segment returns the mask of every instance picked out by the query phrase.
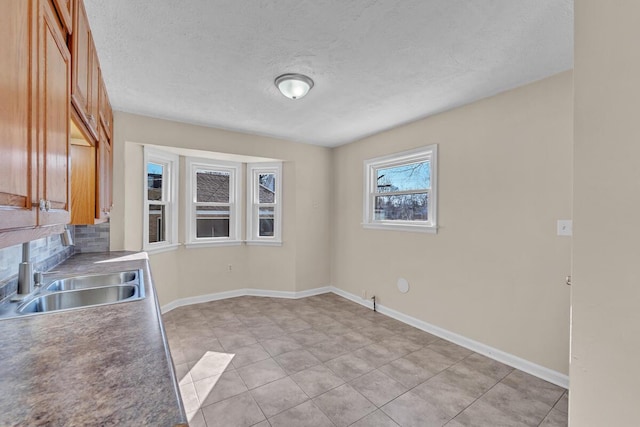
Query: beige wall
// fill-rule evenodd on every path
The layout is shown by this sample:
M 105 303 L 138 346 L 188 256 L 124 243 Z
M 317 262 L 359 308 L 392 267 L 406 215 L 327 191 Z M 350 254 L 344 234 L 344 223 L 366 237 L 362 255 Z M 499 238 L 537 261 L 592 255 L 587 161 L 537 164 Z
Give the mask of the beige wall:
M 568 373 L 569 290 L 563 280 L 569 272 L 571 239 L 555 236 L 556 219 L 571 218 L 572 104 L 572 74 L 568 72 L 464 107 L 385 132 L 332 150 L 308 145 L 120 113 L 116 117 L 114 176 L 114 207 L 111 238 L 112 249 L 140 250 L 142 237 L 142 143 L 284 159 L 283 247 L 232 247 L 178 250 L 150 256 L 161 305 L 182 298 L 250 287 L 270 290 L 299 291 L 331 284 L 359 296 L 364 289 L 378 297 L 380 304 L 562 373 Z M 439 143 L 439 231 L 437 235 L 362 229 L 362 160 L 433 143 Z M 412 290 L 403 296 L 394 288 L 398 277 L 408 278 Z
M 376 295 L 380 304 L 564 374 L 568 374 L 569 350 L 569 289 L 563 281 L 570 270 L 570 238 L 556 236 L 556 219 L 571 219 L 572 179 L 572 73 L 566 72 L 533 84 L 337 148 L 333 152 L 334 191 L 332 262 L 332 284 L 358 296 L 364 290 Z M 363 160 L 434 143 L 439 144 L 439 230 L 438 235 L 362 228 Z M 412 287 L 408 294 L 400 294 L 395 284 L 399 277 L 405 277 Z
M 640 188 L 640 51 L 637 46 L 640 35 L 638 21 L 640 2 L 582 0 L 575 3 L 575 83 L 574 207 L 575 229 L 573 259 L 570 420 L 571 426 L 639 426 L 637 407 L 640 390 L 640 315 Z
M 143 173 L 142 144 L 148 144 L 280 159 L 284 160 L 283 177 L 283 245 L 279 247 L 244 246 L 188 249 L 181 247 L 174 251 L 149 255 L 161 305 L 177 299 L 245 288 L 287 291 L 297 291 L 330 285 L 329 240 L 330 194 L 330 149 L 326 148 L 151 118 L 123 113 L 116 113 L 114 164 L 114 208 L 111 221 L 111 249 L 141 250 L 142 243 Z M 230 263 L 233 271 L 227 271 Z

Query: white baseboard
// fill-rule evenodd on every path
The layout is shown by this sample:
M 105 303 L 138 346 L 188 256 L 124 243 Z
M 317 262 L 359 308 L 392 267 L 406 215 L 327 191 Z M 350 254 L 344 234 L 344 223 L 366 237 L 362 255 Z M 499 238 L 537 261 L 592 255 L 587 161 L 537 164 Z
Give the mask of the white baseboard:
M 519 357 L 476 341 L 402 313 L 393 309 L 384 306 L 376 303 L 376 310 L 381 313 L 407 324 L 488 357 L 508 365 L 559 386 L 568 389 L 569 387 L 569 376 L 526 360 Z M 371 300 L 366 300 L 355 295 L 338 288 L 331 287 L 331 291 L 345 298 L 364 306 L 373 309 L 373 304 Z
M 569 377 L 563 374 L 508 353 L 431 324 L 380 304 L 376 304 L 377 311 L 385 315 L 473 351 L 557 385 L 569 389 Z M 274 291 L 248 288 L 199 296 L 178 299 L 161 307 L 162 314 L 182 306 L 242 296 L 257 296 L 296 299 L 332 292 L 347 299 L 371 309 L 374 307 L 371 300 L 367 300 L 338 288 L 331 286 L 317 288 L 298 292 L 292 291 Z
M 235 290 L 197 296 L 178 299 L 171 302 L 161 307 L 161 313 L 164 314 L 176 308 L 184 306 L 189 305 L 207 302 L 242 296 L 247 295 L 246 289 L 241 289 L 239 290 Z
M 255 296 L 294 299 L 302 298 L 331 292 L 332 287 L 326 286 L 309 290 L 299 291 L 277 291 L 247 288 L 197 296 L 178 299 L 171 302 L 161 307 L 161 313 L 164 314 L 176 308 L 183 306 L 207 302 L 242 296 Z
M 247 295 L 255 296 L 280 298 L 295 299 L 303 298 L 312 296 L 331 292 L 332 287 L 328 286 L 317 288 L 308 290 L 291 292 L 292 291 L 272 291 L 256 289 L 247 289 Z

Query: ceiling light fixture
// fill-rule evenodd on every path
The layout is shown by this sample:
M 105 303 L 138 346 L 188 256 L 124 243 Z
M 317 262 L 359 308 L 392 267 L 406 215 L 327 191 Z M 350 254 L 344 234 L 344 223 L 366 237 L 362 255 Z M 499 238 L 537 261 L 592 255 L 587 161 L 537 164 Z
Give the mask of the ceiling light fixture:
M 313 79 L 301 74 L 284 74 L 275 78 L 275 84 L 283 95 L 291 99 L 298 99 L 304 97 L 314 85 Z

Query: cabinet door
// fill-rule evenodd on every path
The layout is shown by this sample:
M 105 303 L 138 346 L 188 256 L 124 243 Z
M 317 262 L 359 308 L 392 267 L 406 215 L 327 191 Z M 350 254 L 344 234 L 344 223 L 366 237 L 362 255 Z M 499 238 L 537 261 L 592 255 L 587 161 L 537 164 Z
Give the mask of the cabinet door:
M 73 55 L 72 90 L 71 100 L 76 109 L 80 114 L 83 119 L 86 123 L 88 111 L 90 82 L 90 68 L 91 60 L 90 51 L 91 37 L 89 24 L 85 9 L 82 1 L 75 1 L 73 12 L 74 12 L 72 43 L 71 43 Z
M 98 139 L 99 115 L 99 94 L 100 88 L 99 81 L 100 77 L 99 64 L 97 53 L 92 37 L 90 37 L 89 44 L 89 58 L 90 62 L 89 69 L 89 83 L 90 87 L 88 92 L 89 96 L 86 119 L 90 132 Z
M 110 139 L 112 138 L 112 127 L 113 115 L 112 110 L 104 82 L 102 78 L 102 74 L 100 72 L 99 87 L 100 87 L 99 94 L 99 108 L 100 122 L 107 134 Z
M 36 158 L 32 144 L 35 134 L 30 127 L 30 86 L 32 82 L 32 69 L 30 65 L 30 58 L 32 35 L 33 3 L 22 0 L 10 0 L 3 3 L 0 19 L 0 83 L 0 121 L 0 150 L 2 154 L 0 158 L 0 230 L 34 226 L 37 219 L 36 210 L 31 208 L 34 198 L 35 183 L 32 179 L 32 161 Z
M 91 146 L 71 145 L 71 157 L 72 161 L 71 182 L 72 193 L 71 216 L 71 223 L 84 225 L 87 224 L 94 224 L 96 209 L 95 187 L 96 179 L 96 151 L 95 147 Z
M 101 219 L 105 219 L 109 217 L 112 203 L 112 148 L 103 126 L 100 126 L 99 134 L 98 157 L 98 178 L 96 184 L 97 197 L 96 212 L 96 218 Z
M 71 59 L 63 36 L 61 27 L 53 10 L 49 0 L 39 0 L 38 27 L 38 88 L 37 92 L 38 116 L 38 146 L 40 154 L 38 171 L 39 191 L 40 199 L 46 201 L 46 208 L 39 210 L 39 225 L 64 224 L 70 222 L 70 163 L 69 159 L 70 109 Z

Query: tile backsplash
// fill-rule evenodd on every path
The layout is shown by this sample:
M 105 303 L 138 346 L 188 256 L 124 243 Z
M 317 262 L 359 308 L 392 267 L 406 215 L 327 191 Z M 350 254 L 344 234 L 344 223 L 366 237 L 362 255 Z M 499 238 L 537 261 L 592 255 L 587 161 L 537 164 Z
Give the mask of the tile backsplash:
M 34 271 L 47 271 L 76 253 L 95 252 L 102 252 L 109 251 L 109 223 L 89 226 L 69 226 L 75 245 L 66 247 L 62 243 L 60 235 L 54 235 L 30 242 L 31 260 L 34 264 Z M 0 249 L 0 301 L 16 292 L 18 267 L 22 259 L 22 244 Z
M 110 222 L 94 225 L 78 225 L 74 226 L 75 232 L 74 237 L 76 253 L 97 252 L 102 252 L 109 251 L 110 229 Z

